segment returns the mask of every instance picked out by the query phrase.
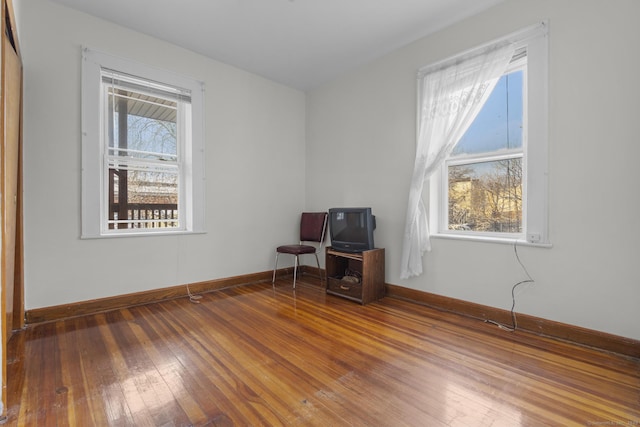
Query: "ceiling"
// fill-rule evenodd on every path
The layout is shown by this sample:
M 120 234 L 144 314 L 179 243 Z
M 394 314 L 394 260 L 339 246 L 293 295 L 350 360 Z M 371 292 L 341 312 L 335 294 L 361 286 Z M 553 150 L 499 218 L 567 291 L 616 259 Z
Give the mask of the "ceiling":
M 343 73 L 505 0 L 179 0 L 51 0 L 53 1 L 169 42 L 206 56 L 301 90 L 311 89 Z

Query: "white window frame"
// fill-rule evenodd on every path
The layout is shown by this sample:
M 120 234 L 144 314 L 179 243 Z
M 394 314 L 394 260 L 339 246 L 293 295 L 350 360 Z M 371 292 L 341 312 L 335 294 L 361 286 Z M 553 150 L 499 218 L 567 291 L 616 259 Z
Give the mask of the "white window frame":
M 204 232 L 204 84 L 191 78 L 145 65 L 131 60 L 110 55 L 83 47 L 82 58 L 82 215 L 81 238 L 141 236 Z M 103 70 L 112 70 L 116 72 L 186 90 L 191 93 L 191 125 L 184 128 L 179 138 L 178 166 L 180 170 L 179 181 L 179 215 L 180 227 L 172 228 L 109 229 L 107 221 L 107 200 L 108 192 L 106 180 L 108 164 L 105 148 L 108 144 L 106 133 L 105 118 L 106 101 L 102 84 Z
M 524 92 L 523 97 L 523 135 L 522 158 L 523 178 L 522 233 L 499 233 L 456 230 L 448 230 L 448 208 L 447 203 L 448 195 L 448 165 L 468 162 L 473 156 L 466 157 L 460 156 L 448 157 L 429 180 L 429 193 L 425 201 L 429 207 L 429 225 L 432 237 L 472 240 L 503 243 L 512 243 L 516 241 L 527 244 L 541 246 L 550 246 L 548 226 L 548 51 L 547 23 L 545 23 L 534 29 L 504 38 L 517 41 L 516 53 L 526 50 L 526 68 L 523 81 Z M 475 156 L 474 161 L 480 161 L 486 157 L 482 154 Z M 510 67 L 505 74 L 515 69 Z M 492 155 L 488 160 L 495 160 Z M 508 156 L 513 153 L 504 153 Z

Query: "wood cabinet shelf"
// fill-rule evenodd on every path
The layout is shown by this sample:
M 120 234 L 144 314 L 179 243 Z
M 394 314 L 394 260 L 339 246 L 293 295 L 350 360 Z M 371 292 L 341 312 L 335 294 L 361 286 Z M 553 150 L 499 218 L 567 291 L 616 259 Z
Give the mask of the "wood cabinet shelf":
M 325 266 L 327 278 L 327 293 L 346 298 L 364 304 L 383 298 L 385 294 L 385 252 L 384 247 L 358 253 L 350 253 L 337 251 L 327 246 L 325 256 Z M 349 281 L 345 276 L 358 277 L 358 282 Z

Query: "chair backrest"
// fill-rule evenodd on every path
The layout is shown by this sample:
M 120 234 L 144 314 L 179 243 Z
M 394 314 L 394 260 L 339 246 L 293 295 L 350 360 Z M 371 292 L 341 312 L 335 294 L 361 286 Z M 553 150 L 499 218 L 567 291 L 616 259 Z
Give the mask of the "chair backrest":
M 300 228 L 300 242 L 316 242 L 322 244 L 325 239 L 327 225 L 328 213 L 326 212 L 303 212 L 301 217 Z

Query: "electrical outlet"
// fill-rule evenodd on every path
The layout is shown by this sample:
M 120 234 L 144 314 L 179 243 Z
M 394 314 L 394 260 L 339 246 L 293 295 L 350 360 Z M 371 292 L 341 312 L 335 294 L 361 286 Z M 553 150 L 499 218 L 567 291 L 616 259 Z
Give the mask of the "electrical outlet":
M 540 233 L 527 233 L 527 241 L 531 243 L 536 243 L 540 242 L 541 238 L 541 237 Z

